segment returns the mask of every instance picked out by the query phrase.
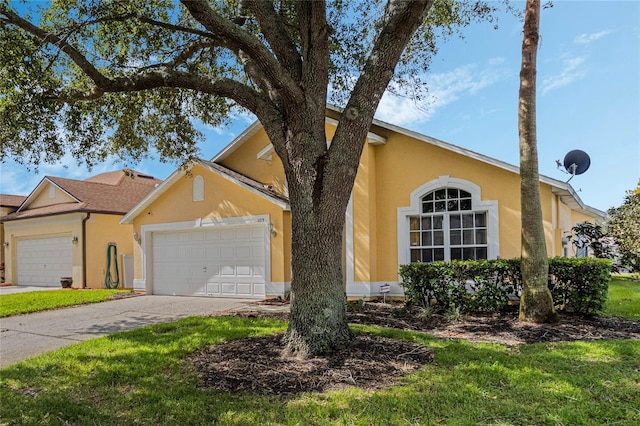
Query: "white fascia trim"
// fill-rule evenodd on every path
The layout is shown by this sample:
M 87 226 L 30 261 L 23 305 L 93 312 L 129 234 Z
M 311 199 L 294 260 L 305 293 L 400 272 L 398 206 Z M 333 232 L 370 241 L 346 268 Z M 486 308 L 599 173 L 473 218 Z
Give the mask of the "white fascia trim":
M 387 140 L 387 138 L 369 131 L 367 134 L 367 139 L 369 144 L 374 145 L 382 145 L 386 144 Z
M 81 221 L 86 217 L 86 213 L 82 212 L 72 212 L 70 213 L 58 214 L 54 215 L 26 218 L 3 222 L 5 233 L 12 230 L 37 227 L 49 226 L 62 224 L 75 223 Z M 41 235 L 41 232 L 37 233 Z
M 170 187 L 178 181 L 178 179 L 186 175 L 186 170 L 191 168 L 197 162 L 194 162 L 190 165 L 185 167 L 181 167 L 177 169 L 168 177 L 147 195 L 120 220 L 120 224 L 132 224 L 136 217 L 140 214 L 153 202 L 163 194 L 168 191 Z
M 353 200 L 352 194 L 351 194 L 347 205 L 345 221 L 345 247 L 346 279 L 347 289 L 354 281 L 354 266 L 355 262 L 354 255 L 354 223 Z
M 16 212 L 24 211 L 24 208 L 29 206 L 30 202 L 41 193 L 44 189 L 44 185 L 45 181 L 54 186 L 65 194 L 72 198 L 76 203 L 81 203 L 81 200 L 78 199 L 61 187 L 52 181 L 48 177 L 44 177 L 36 186 L 19 207 Z
M 438 139 L 415 132 L 380 120 L 374 119 L 372 124 L 383 128 L 439 147 L 489 164 L 520 175 L 520 168 L 516 166 L 488 156 L 461 147 Z M 576 204 L 571 207 L 585 211 L 588 211 L 593 208 L 585 205 L 573 189 L 570 184 L 544 175 L 539 175 L 539 181 L 554 187 L 554 191 L 573 198 Z M 340 110 L 334 107 L 333 110 L 340 112 Z
M 259 120 L 256 120 L 248 127 L 237 137 L 232 141 L 210 160 L 212 162 L 216 162 L 224 160 L 238 148 L 248 139 L 257 133 L 262 127 L 262 126 Z
M 386 137 L 377 134 L 370 131 L 370 132 L 367 133 L 367 139 L 369 144 L 374 145 L 381 145 L 386 143 L 387 139 Z M 339 122 L 339 121 L 330 117 L 325 117 L 325 122 L 337 127 Z
M 216 218 L 210 219 L 195 219 L 195 227 L 219 226 L 240 225 L 260 223 L 265 223 L 270 224 L 270 218 L 268 214 L 262 215 L 245 216 L 235 217 Z
M 273 145 L 270 143 L 257 154 L 257 159 L 265 160 L 267 161 L 271 161 L 272 159 L 272 155 L 275 151 Z
M 141 225 L 141 238 L 142 278 L 138 280 L 138 285 L 144 285 L 144 290 L 149 294 L 153 294 L 153 232 L 168 231 L 177 231 L 199 229 L 214 226 L 233 226 L 263 223 L 265 227 L 264 237 L 265 253 L 265 288 L 269 288 L 271 275 L 271 252 L 270 229 L 271 223 L 269 214 L 262 215 L 222 218 L 220 219 L 205 219 L 197 218 L 193 220 L 167 223 Z
M 410 263 L 409 224 L 409 217 L 412 216 L 420 215 L 421 197 L 432 191 L 445 187 L 453 187 L 465 190 L 472 195 L 472 211 L 484 210 L 488 212 L 487 222 L 488 228 L 488 238 L 487 251 L 488 259 L 496 259 L 499 255 L 499 217 L 498 200 L 492 200 L 483 201 L 481 197 L 481 188 L 474 183 L 469 181 L 444 175 L 434 180 L 428 182 L 415 189 L 410 195 L 410 207 L 401 207 L 397 209 L 398 260 L 398 266 Z
M 255 194 L 278 206 L 284 210 L 290 210 L 289 204 L 283 201 L 276 198 L 272 197 L 233 177 L 208 166 L 205 164 L 200 164 L 204 167 L 221 177 L 237 185 L 242 187 Z

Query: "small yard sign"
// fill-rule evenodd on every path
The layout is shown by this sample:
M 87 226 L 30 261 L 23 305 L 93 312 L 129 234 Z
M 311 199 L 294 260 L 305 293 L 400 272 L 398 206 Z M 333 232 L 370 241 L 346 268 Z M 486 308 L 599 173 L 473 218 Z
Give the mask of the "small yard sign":
M 383 296 L 383 302 L 386 303 L 386 294 L 390 292 L 390 284 L 384 284 L 380 286 L 380 292 Z

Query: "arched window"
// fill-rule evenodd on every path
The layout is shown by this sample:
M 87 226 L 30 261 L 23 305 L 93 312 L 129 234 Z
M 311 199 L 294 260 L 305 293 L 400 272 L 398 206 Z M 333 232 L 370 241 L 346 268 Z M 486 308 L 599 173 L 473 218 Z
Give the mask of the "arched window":
M 426 183 L 411 194 L 411 207 L 398 209 L 399 264 L 445 260 L 490 259 L 496 258 L 498 254 L 498 236 L 497 201 L 482 201 L 480 195 L 480 187 L 470 182 L 441 175 L 439 179 Z
M 411 262 L 428 262 L 440 260 L 486 259 L 488 255 L 487 220 L 487 211 L 472 211 L 472 198 L 469 192 L 456 188 L 447 187 L 430 192 L 421 198 L 421 214 L 410 217 L 410 252 Z
M 204 180 L 202 176 L 198 175 L 194 177 L 193 184 L 193 200 L 194 202 L 203 201 L 204 199 Z

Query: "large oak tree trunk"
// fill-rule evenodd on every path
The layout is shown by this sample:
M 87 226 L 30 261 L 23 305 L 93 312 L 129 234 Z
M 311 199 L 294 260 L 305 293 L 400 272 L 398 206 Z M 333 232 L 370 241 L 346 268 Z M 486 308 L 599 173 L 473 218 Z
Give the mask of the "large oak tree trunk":
M 522 256 L 521 269 L 523 280 L 523 291 L 521 297 L 519 319 L 523 321 L 536 322 L 556 322 L 557 318 L 551 294 L 548 288 L 548 260 L 541 207 L 538 163 L 536 125 L 536 61 L 539 33 L 540 0 L 527 0 L 526 6 L 522 50 L 522 64 L 520 76 L 519 107 L 519 121 L 521 196 Z
M 342 272 L 342 221 L 333 225 L 316 220 L 316 215 L 301 216 L 292 213 L 293 225 L 292 258 L 292 296 L 294 300 L 291 306 L 290 322 L 286 337 L 286 354 L 303 356 L 330 353 L 347 346 L 351 340 L 352 336 L 347 323 L 345 290 Z

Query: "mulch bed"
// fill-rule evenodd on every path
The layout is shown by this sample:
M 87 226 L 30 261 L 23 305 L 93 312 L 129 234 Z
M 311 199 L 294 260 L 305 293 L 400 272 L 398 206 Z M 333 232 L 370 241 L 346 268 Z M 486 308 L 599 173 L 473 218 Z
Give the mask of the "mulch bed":
M 359 333 L 350 348 L 325 357 L 302 360 L 282 357 L 282 335 L 246 338 L 208 347 L 191 355 L 187 361 L 201 375 L 200 387 L 232 392 L 248 392 L 265 395 L 293 395 L 303 392 L 319 392 L 351 386 L 367 389 L 376 389 L 392 385 L 409 372 L 421 369 L 425 365 L 434 361 L 433 356 L 427 348 L 413 343 Z M 415 331 L 423 331 L 440 338 L 465 340 L 473 342 L 489 342 L 511 345 L 540 342 L 588 341 L 606 339 L 640 339 L 640 323 L 614 318 L 585 318 L 573 315 L 562 315 L 558 324 L 539 324 L 523 323 L 517 320 L 517 314 L 463 316 L 455 321 L 436 315 L 426 318 L 410 315 L 398 318 L 397 304 L 367 303 L 361 310 L 348 313 L 349 323 L 366 324 Z M 221 314 L 245 317 L 274 317 L 285 320 L 289 317 L 287 312 L 249 311 L 230 311 Z
M 389 386 L 408 373 L 419 369 L 433 361 L 433 356 L 427 348 L 413 343 L 363 334 L 358 334 L 348 349 L 320 358 L 297 359 L 281 357 L 283 334 L 272 335 L 235 340 L 228 343 L 211 346 L 192 355 L 190 361 L 201 376 L 201 387 L 233 392 L 249 392 L 265 395 L 292 395 L 304 392 L 320 392 L 352 386 L 369 389 L 375 389 Z

